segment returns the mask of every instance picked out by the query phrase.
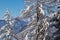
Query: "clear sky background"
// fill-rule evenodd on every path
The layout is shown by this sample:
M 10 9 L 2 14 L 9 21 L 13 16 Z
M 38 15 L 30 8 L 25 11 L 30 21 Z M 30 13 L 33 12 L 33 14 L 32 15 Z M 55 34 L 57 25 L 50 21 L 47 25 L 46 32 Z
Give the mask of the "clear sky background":
M 19 13 L 21 9 L 24 9 L 24 0 L 0 0 L 0 18 L 3 18 L 6 10 L 8 8 L 10 12 L 10 15 L 13 16 L 20 16 L 22 14 Z
M 20 16 L 21 15 L 20 11 L 22 8 L 22 11 L 25 7 L 24 2 L 24 0 L 0 0 L 0 18 L 3 18 L 7 9 L 8 8 L 10 12 L 11 17 Z M 53 8 L 55 11 L 56 6 L 55 8 Z M 46 11 L 45 10 L 45 12 L 46 12 Z

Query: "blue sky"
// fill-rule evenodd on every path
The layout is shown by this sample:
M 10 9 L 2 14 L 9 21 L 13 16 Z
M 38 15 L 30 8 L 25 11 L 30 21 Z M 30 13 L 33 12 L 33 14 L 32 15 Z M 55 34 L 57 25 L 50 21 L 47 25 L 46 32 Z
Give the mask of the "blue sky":
M 4 17 L 5 12 L 7 8 L 9 9 L 11 17 L 12 16 L 18 16 L 22 14 L 19 13 L 21 9 L 24 9 L 24 0 L 0 0 L 0 18 Z
M 0 0 L 0 18 L 3 18 L 6 10 L 8 8 L 10 12 L 11 17 L 18 16 L 20 16 L 22 14 L 18 12 L 20 12 L 20 10 L 25 8 L 24 1 L 25 0 Z M 54 7 L 53 9 L 55 9 Z M 46 11 L 45 10 L 45 12 L 46 12 Z

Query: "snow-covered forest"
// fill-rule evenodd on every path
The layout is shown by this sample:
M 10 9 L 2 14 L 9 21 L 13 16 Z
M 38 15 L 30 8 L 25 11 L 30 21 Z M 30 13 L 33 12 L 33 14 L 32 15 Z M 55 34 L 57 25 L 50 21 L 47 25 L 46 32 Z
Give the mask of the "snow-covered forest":
M 4 18 L 0 19 L 0 40 L 60 40 L 60 0 L 24 0 L 25 7 L 26 8 L 20 11 L 21 15 L 21 16 L 12 17 L 11 19 L 10 15 L 11 17 L 10 12 L 8 8 L 5 13 Z

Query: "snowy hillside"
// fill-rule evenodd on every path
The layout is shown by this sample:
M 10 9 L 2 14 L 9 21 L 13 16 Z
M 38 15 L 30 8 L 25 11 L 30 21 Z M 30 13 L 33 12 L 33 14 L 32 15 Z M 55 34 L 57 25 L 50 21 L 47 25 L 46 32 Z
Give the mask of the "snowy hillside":
M 57 1 L 58 0 L 26 0 L 24 1 L 25 3 L 26 8 L 25 9 L 21 11 L 22 15 L 23 16 L 19 16 L 11 18 L 10 17 L 9 11 L 7 10 L 5 15 L 5 19 L 4 20 L 0 20 L 0 40 L 60 40 L 60 8 L 59 10 L 60 6 L 57 6 L 57 3 L 59 5 Z M 53 9 L 53 10 L 52 11 L 52 9 Z M 47 15 L 47 13 L 48 13 L 48 14 Z
M 6 21 L 4 20 L 0 20 L 0 28 L 5 25 L 6 25 Z

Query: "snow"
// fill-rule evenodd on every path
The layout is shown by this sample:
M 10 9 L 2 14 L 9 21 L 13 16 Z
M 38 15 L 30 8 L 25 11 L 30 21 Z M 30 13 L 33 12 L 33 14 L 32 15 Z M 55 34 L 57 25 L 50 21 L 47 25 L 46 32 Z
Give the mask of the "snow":
M 1 28 L 0 28 L 0 39 L 5 39 L 7 38 L 10 39 L 10 36 L 12 40 L 36 40 L 37 37 L 38 35 L 38 40 L 42 40 L 43 39 L 43 40 L 49 40 L 49 39 L 46 39 L 46 37 L 54 38 L 56 36 L 56 34 L 59 34 L 58 32 L 59 32 L 58 30 L 60 30 L 59 26 L 60 27 L 60 25 L 58 24 L 60 22 L 59 19 L 60 18 L 60 15 L 57 12 L 55 12 L 56 13 L 50 14 L 48 16 L 46 16 L 44 10 L 42 9 L 42 4 L 40 5 L 41 7 L 38 8 L 42 11 L 39 12 L 39 19 L 37 23 L 37 13 L 36 13 L 36 7 L 37 7 L 35 3 L 32 6 L 27 6 L 27 8 L 25 10 L 23 10 L 23 12 L 20 13 L 24 13 L 22 14 L 22 17 L 18 16 L 13 18 L 13 19 L 11 19 L 9 18 L 9 15 L 6 15 L 5 19 L 3 20 L 4 22 L 0 22 L 0 24 L 4 24 L 4 25 L 1 26 Z M 6 23 L 4 24 L 4 23 L 6 21 L 6 22 L 9 22 L 9 24 Z M 10 13 L 7 11 L 7 13 Z M 35 13 L 33 14 L 33 13 Z M 53 19 L 55 19 L 53 20 Z M 8 20 L 10 20 L 8 21 Z M 56 21 L 56 20 L 58 20 Z M 56 26 L 58 26 L 56 27 Z M 34 10 L 34 11 L 33 10 Z M 33 12 L 32 11 L 33 11 Z M 0 21 L 1 21 L 1 20 Z M 52 20 L 52 21 L 51 21 Z M 55 35 L 54 34 L 55 34 Z M 54 36 L 53 35 L 54 35 Z M 58 36 L 58 35 L 57 36 Z M 51 39 L 50 40 L 51 40 Z

